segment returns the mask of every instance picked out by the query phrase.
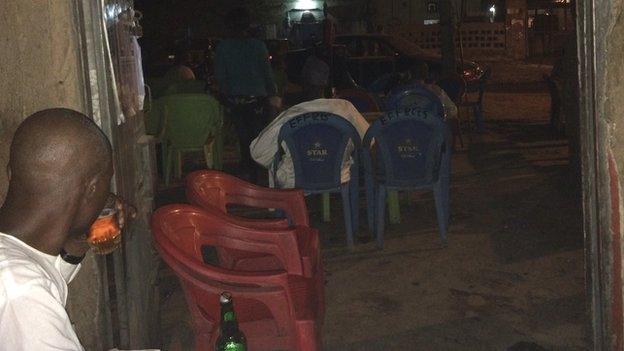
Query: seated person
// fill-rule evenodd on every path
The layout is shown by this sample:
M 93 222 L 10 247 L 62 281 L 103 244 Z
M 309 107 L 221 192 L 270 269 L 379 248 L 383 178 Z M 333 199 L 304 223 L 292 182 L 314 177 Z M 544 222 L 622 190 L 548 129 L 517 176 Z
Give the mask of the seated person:
M 189 51 L 183 50 L 179 50 L 175 55 L 174 62 L 174 66 L 169 69 L 165 74 L 164 78 L 168 85 L 196 79 L 193 70 L 191 69 L 192 65 L 192 57 Z
M 251 144 L 250 149 L 252 158 L 258 163 L 267 169 L 272 166 L 273 158 L 280 148 L 277 141 L 281 127 L 289 120 L 294 117 L 305 113 L 314 112 L 325 112 L 332 113 L 344 118 L 352 124 L 358 132 L 361 138 L 363 138 L 369 126 L 368 122 L 364 118 L 349 101 L 338 99 L 317 99 L 296 105 L 283 112 L 265 128 Z M 282 188 L 293 188 L 295 184 L 292 160 L 287 150 L 277 168 L 277 179 L 270 179 L 271 185 L 276 185 Z M 343 183 L 350 181 L 350 167 L 352 163 L 350 156 L 353 146 L 347 147 L 345 154 L 345 159 L 343 162 L 341 179 Z
M 410 69 L 410 79 L 409 83 L 415 83 L 423 85 L 431 91 L 440 98 L 442 104 L 444 109 L 444 120 L 452 119 L 456 119 L 458 116 L 458 109 L 454 102 L 450 99 L 444 90 L 437 85 L 433 84 L 427 83 L 427 79 L 429 78 L 429 69 L 427 63 L 421 63 L 417 64 Z
M 111 177 L 113 173 L 111 146 L 107 138 L 92 120 L 78 112 L 66 109 L 49 109 L 31 115 L 18 127 L 11 144 L 8 167 L 9 175 L 8 191 L 0 212 L 0 350 L 83 350 L 65 308 L 69 284 L 80 268 L 80 262 L 89 249 L 86 238 L 92 223 L 96 220 L 108 197 Z
M 324 97 L 326 88 L 329 86 L 330 72 L 330 68 L 323 57 L 322 48 L 319 46 L 315 46 L 311 55 L 306 60 L 302 69 L 302 73 L 305 95 L 306 100 L 312 100 Z

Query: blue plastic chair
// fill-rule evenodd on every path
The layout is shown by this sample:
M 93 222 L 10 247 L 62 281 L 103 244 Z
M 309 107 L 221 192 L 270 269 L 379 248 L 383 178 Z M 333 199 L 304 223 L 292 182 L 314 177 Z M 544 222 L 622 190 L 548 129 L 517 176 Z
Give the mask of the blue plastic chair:
M 438 114 L 442 116 L 444 112 L 443 106 L 438 96 L 425 86 L 417 83 L 411 83 L 413 84 L 404 85 L 392 90 L 385 102 L 384 111 L 392 111 L 409 108 L 417 108 L 425 110 L 430 110 L 434 113 Z
M 478 92 L 477 99 L 473 100 L 468 99 L 468 95 L 466 95 L 464 100 L 457 106 L 460 107 L 471 109 L 474 116 L 476 130 L 481 133 L 484 131 L 483 110 L 483 99 L 487 82 L 491 75 L 491 69 L 489 66 L 485 71 L 482 76 L 476 84 L 468 85 L 466 88 L 468 93 Z
M 444 110 L 442 103 L 437 95 L 425 86 L 419 83 L 411 83 L 396 87 L 389 93 L 387 98 L 383 107 L 383 111 L 392 111 L 401 110 L 403 111 L 416 108 L 426 110 L 430 110 L 437 115 L 443 116 Z M 388 201 L 390 217 L 390 222 L 394 224 L 401 222 L 399 199 L 398 195 L 396 191 L 391 191 L 388 195 Z M 449 149 L 453 146 L 449 143 Z
M 379 112 L 380 108 L 372 95 L 366 91 L 361 89 L 345 89 L 338 92 L 338 97 L 346 100 L 352 103 L 356 109 L 361 113 L 375 112 Z
M 295 187 L 302 189 L 307 193 L 313 194 L 341 192 L 342 197 L 348 248 L 352 248 L 354 244 L 354 232 L 358 227 L 358 187 L 359 155 L 361 143 L 360 136 L 352 124 L 340 116 L 331 113 L 319 112 L 312 112 L 299 115 L 291 119 L 282 126 L 278 138 L 278 145 L 285 143 L 292 159 L 295 175 Z M 349 142 L 353 144 L 352 163 L 349 182 L 342 184 L 341 179 L 341 173 L 344 155 Z M 274 159 L 273 176 L 275 176 L 284 151 L 280 148 Z
M 449 218 L 450 156 L 448 127 L 439 115 L 439 111 L 432 109 L 410 108 L 391 112 L 373 123 L 364 137 L 362 151 L 367 192 L 368 222 L 370 228 L 374 230 L 378 246 L 383 249 L 386 195 L 388 191 L 428 189 L 433 190 L 439 227 L 439 236 L 445 244 Z M 374 145 L 376 152 L 376 164 L 372 163 L 371 149 Z

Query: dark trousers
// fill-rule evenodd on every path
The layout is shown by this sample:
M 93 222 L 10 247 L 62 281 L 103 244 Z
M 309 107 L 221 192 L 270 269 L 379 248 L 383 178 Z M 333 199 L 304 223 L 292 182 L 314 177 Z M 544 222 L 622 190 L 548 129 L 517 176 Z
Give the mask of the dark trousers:
M 234 124 L 239 141 L 240 149 L 240 168 L 239 172 L 248 176 L 248 180 L 253 183 L 258 183 L 258 177 L 259 167 L 251 157 L 249 148 L 250 144 L 266 126 L 267 122 L 265 103 L 264 99 L 258 98 L 228 98 L 229 102 L 228 114 Z

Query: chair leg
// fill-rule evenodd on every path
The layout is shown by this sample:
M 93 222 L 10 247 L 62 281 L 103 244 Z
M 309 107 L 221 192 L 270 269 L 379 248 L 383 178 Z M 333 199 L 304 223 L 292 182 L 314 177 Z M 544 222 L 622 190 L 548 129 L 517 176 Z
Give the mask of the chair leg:
M 176 152 L 176 175 L 175 173 L 176 179 L 181 179 L 182 177 L 182 151 L 178 150 Z
M 366 197 L 367 215 L 368 227 L 371 233 L 374 233 L 375 229 L 374 224 L 375 226 L 375 183 L 372 174 L 371 175 L 372 170 L 365 169 L 365 181 Z
M 358 234 L 359 224 L 359 212 L 360 208 L 359 195 L 359 176 L 357 175 L 353 176 L 353 172 L 349 184 L 349 190 L 352 222 L 352 226 L 354 233 Z
M 161 154 L 162 172 L 163 176 L 164 176 L 166 172 L 167 162 L 168 152 L 168 148 L 165 141 L 161 141 L 160 143 L 161 147 Z
M 169 187 L 171 179 L 171 174 L 173 163 L 173 149 L 171 148 L 167 148 L 166 153 L 164 157 L 164 163 L 163 165 L 164 169 L 165 185 Z
M 385 186 L 381 185 L 377 188 L 376 198 L 377 202 L 376 207 L 376 231 L 375 229 L 377 244 L 378 248 L 383 249 L 384 243 L 385 208 L 386 206 L 386 190 Z
M 400 208 L 400 204 L 398 191 L 394 190 L 387 192 L 388 209 L 389 215 L 389 222 L 392 224 L 399 224 L 401 221 Z
M 460 128 L 461 130 L 462 124 L 467 124 L 468 126 L 467 131 L 468 135 L 468 139 L 471 143 L 472 142 L 471 123 L 470 112 L 470 108 L 469 107 L 465 107 L 461 108 L 458 108 L 458 118 L 460 119 L 459 124 L 460 122 Z M 462 120 L 463 117 L 461 117 L 462 114 L 466 114 L 465 120 Z M 460 113 L 463 111 L 465 113 Z
M 350 197 L 349 184 L 343 184 L 341 187 L 341 191 L 343 207 L 345 227 L 346 232 L 347 236 L 347 245 L 350 250 L 353 249 L 354 244 L 353 221 L 352 213 L 351 208 Z
M 447 244 L 447 233 L 449 217 L 449 190 L 447 185 L 445 185 L 446 182 L 441 178 L 434 186 L 434 196 L 438 223 L 440 239 L 442 244 L 445 245 Z
M 205 144 L 203 148 L 205 161 L 208 169 L 216 169 L 215 166 L 216 162 L 215 161 L 215 148 L 214 141 L 206 146 Z
M 366 188 L 367 215 L 368 226 L 370 231 L 374 233 L 375 227 L 374 228 L 375 223 L 375 192 L 374 185 L 371 181 L 367 181 Z
M 464 148 L 464 144 L 463 139 L 459 117 L 455 119 L 454 120 L 454 125 L 453 130 L 454 128 L 453 139 L 453 144 L 452 146 L 454 150 L 455 148 L 455 140 L 456 136 L 458 138 L 460 143 L 460 147 L 463 149 Z
M 322 199 L 321 197 L 322 203 L 322 207 L 323 221 L 326 222 L 330 222 L 331 218 L 330 213 L 330 193 L 322 193 Z
M 484 131 L 483 118 L 481 106 L 477 105 L 473 107 L 473 112 L 475 120 L 475 127 L 478 133 L 483 133 Z

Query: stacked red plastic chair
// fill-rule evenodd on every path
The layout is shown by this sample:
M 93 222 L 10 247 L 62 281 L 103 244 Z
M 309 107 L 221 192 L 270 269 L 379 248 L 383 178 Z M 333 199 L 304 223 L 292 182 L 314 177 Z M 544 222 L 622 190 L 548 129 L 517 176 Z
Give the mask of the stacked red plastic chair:
M 224 268 L 246 271 L 255 271 L 283 269 L 282 261 L 295 262 L 301 262 L 302 268 L 295 270 L 289 270 L 289 274 L 300 274 L 309 278 L 315 278 L 317 287 L 317 294 L 320 305 L 320 316 L 324 316 L 324 274 L 320 250 L 320 242 L 318 230 L 309 227 L 309 219 L 303 191 L 299 189 L 274 189 L 261 187 L 247 182 L 223 172 L 211 170 L 204 170 L 191 173 L 187 177 L 186 192 L 189 202 L 210 211 L 215 211 L 227 215 L 227 205 L 239 205 L 251 207 L 269 209 L 277 209 L 285 214 L 286 219 L 273 219 L 263 220 L 234 217 L 247 227 L 270 230 L 277 229 L 296 228 L 297 235 L 296 242 L 287 243 L 285 238 L 276 239 L 289 246 L 284 249 L 285 259 L 279 259 L 275 256 L 226 248 L 216 250 L 220 264 Z
M 319 239 L 317 230 L 302 228 L 309 228 L 308 214 L 302 190 L 291 189 L 287 190 L 260 187 L 219 171 L 206 170 L 193 172 L 187 176 L 186 193 L 189 202 L 207 210 L 213 210 L 227 215 L 227 205 L 239 205 L 258 208 L 267 208 L 279 209 L 285 213 L 287 219 L 271 219 L 265 220 L 238 218 L 247 222 L 248 226 L 261 229 L 283 229 L 291 226 L 298 226 L 302 227 L 297 243 L 298 247 L 303 250 L 293 250 L 287 253 L 296 259 L 300 256 L 305 266 L 305 271 L 314 272 L 317 268 L 310 266 L 311 262 L 321 261 L 316 257 L 310 257 L 305 255 L 318 255 L 319 251 L 311 252 L 305 248 L 314 247 L 319 248 Z M 239 250 L 226 250 L 218 251 L 221 264 L 231 269 L 248 270 L 262 270 L 277 269 L 281 267 L 279 262 L 275 257 L 250 253 Z
M 193 320 L 196 350 L 212 350 L 219 333 L 219 294 L 224 291 L 230 291 L 234 299 L 234 306 L 241 330 L 247 336 L 249 350 L 320 350 L 320 331 L 319 304 L 315 278 L 291 273 L 300 269 L 301 265 L 288 261 L 283 253 L 283 246 L 273 238 L 296 238 L 296 229 L 269 230 L 250 227 L 243 221 L 189 205 L 169 205 L 156 210 L 152 218 L 152 229 L 157 249 L 163 259 L 172 269 L 180 279 Z M 204 247 L 232 249 L 274 256 L 281 260 L 284 269 L 252 272 L 227 269 L 205 261 L 202 252 Z

